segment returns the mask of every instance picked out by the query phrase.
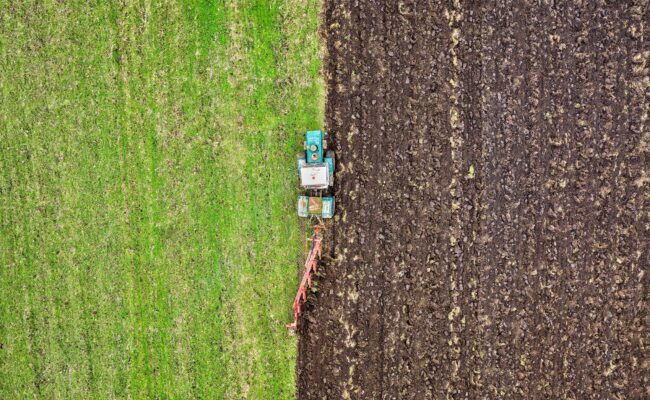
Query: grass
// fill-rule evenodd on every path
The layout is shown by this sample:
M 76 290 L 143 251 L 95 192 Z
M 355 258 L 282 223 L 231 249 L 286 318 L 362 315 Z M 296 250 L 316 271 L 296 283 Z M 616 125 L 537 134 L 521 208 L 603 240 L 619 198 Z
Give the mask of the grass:
M 319 74 L 318 1 L 270 1 L 104 2 L 0 1 L 0 294 L 0 399 L 48 398 L 147 398 L 282 399 L 294 397 L 296 342 L 286 331 L 302 247 L 300 227 L 295 212 L 294 152 L 300 147 L 302 131 L 322 125 L 324 92 Z

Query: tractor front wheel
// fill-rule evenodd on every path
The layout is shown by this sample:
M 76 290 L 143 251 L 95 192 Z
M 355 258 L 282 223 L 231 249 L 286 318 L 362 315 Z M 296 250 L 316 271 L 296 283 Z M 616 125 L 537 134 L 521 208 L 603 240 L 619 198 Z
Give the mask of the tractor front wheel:
M 327 150 L 325 156 L 326 158 L 330 158 L 332 161 L 332 171 L 330 171 L 330 185 L 333 185 L 334 179 L 334 171 L 336 167 L 335 156 L 335 155 L 334 151 L 330 150 Z

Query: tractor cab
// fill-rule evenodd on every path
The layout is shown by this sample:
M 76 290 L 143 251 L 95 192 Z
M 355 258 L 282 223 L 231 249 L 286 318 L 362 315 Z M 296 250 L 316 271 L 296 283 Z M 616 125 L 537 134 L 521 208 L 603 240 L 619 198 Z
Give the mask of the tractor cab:
M 325 195 L 333 187 L 334 179 L 335 157 L 333 151 L 327 149 L 327 132 L 319 131 L 309 131 L 305 133 L 304 151 L 298 154 L 297 163 L 301 187 L 305 189 L 307 193 L 299 197 L 298 204 L 298 214 L 302 217 L 306 217 L 314 215 L 324 218 L 332 218 L 334 211 L 334 197 Z

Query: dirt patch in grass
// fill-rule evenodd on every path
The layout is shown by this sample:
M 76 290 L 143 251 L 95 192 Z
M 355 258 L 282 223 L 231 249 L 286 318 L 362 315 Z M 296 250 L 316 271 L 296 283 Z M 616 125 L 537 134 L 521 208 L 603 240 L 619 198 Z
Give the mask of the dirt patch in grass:
M 328 84 L 327 127 L 333 133 L 337 155 L 337 216 L 331 228 L 331 257 L 322 270 L 318 292 L 311 297 L 300 334 L 298 375 L 300 399 L 559 398 L 644 398 L 650 395 L 648 308 L 648 94 L 650 78 L 648 70 L 647 2 L 558 4 L 551 2 L 506 5 L 451 2 L 447 6 L 403 1 L 387 4 L 363 1 L 351 4 L 327 1 L 324 19 L 328 51 L 326 74 Z

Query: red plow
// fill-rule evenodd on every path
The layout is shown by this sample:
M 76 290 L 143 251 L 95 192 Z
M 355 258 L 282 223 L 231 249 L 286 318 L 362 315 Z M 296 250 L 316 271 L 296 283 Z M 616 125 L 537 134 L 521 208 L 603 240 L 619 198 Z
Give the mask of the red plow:
M 312 273 L 316 273 L 318 268 L 318 262 L 322 254 L 322 238 L 319 231 L 323 228 L 322 223 L 319 222 L 319 224 L 314 226 L 312 236 L 306 240 L 312 243 L 305 264 L 305 270 L 300 285 L 293 303 L 293 309 L 294 319 L 293 323 L 286 325 L 289 329 L 293 330 L 297 329 L 298 323 L 300 317 L 302 304 L 307 301 L 307 289 L 312 287 Z

